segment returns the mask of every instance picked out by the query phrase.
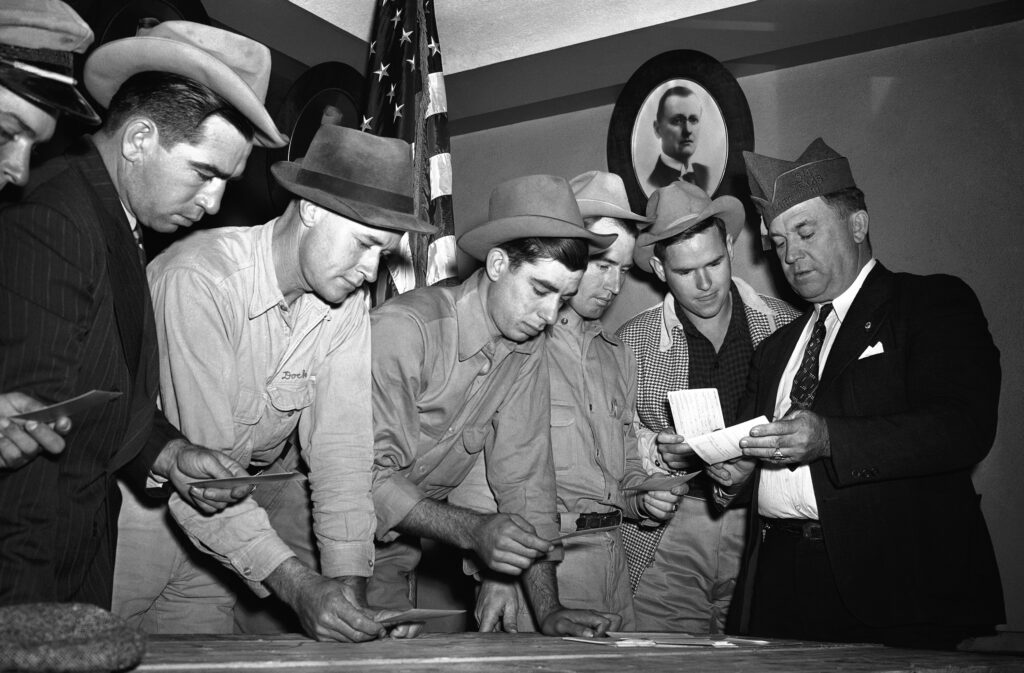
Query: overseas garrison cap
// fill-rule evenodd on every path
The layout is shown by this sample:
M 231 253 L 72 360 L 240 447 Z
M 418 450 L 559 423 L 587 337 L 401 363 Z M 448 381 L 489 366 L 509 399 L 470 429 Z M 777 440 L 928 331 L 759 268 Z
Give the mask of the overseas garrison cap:
M 816 138 L 795 161 L 788 161 L 744 151 L 743 155 L 747 170 L 752 199 L 761 213 L 763 221 L 761 233 L 780 214 L 799 203 L 846 188 L 856 186 L 848 161 L 827 145 L 821 138 Z

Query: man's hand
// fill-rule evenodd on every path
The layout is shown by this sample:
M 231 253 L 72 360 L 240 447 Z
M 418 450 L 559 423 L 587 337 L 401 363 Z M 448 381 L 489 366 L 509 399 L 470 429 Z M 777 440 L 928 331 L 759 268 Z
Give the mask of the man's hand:
M 684 437 L 675 433 L 672 427 L 659 432 L 655 440 L 662 461 L 670 470 L 688 472 L 701 468 L 703 464 L 693 450 L 684 442 Z
M 797 410 L 786 414 L 784 418 L 776 422 L 754 426 L 750 431 L 750 436 L 742 439 L 740 444 L 745 456 L 760 459 L 773 464 L 806 464 L 830 455 L 829 434 L 825 418 L 811 411 L 805 410 Z
M 517 618 L 519 606 L 519 593 L 517 589 L 517 582 L 511 578 L 503 580 L 485 576 L 481 584 L 477 597 L 474 615 L 480 632 L 491 632 L 502 631 L 510 633 L 518 633 L 518 627 Z
M 500 573 L 517 576 L 537 559 L 551 551 L 554 547 L 550 542 L 536 535 L 533 526 L 520 515 L 494 514 L 485 517 L 472 533 L 473 541 L 471 547 L 490 569 Z
M 349 577 L 334 579 L 326 578 L 311 570 L 293 556 L 285 561 L 268 576 L 264 582 L 270 589 L 294 610 L 307 634 L 311 637 L 323 641 L 362 642 L 385 636 L 387 630 L 374 619 L 386 617 L 390 611 L 377 611 L 378 617 L 366 607 L 366 577 Z
M 638 505 L 642 512 L 652 519 L 663 522 L 670 520 L 678 509 L 678 503 L 680 499 L 688 490 L 688 486 L 684 484 L 675 487 L 669 491 L 651 491 L 638 496 Z
M 71 428 L 70 418 L 62 416 L 52 425 L 35 421 L 14 420 L 8 417 L 37 410 L 48 406 L 21 392 L 0 393 L 0 470 L 18 468 L 29 462 L 42 451 L 56 455 L 64 450 L 65 444 L 61 435 L 66 434 Z
M 562 607 L 549 613 L 543 620 L 540 626 L 541 633 L 551 636 L 571 636 L 591 638 L 602 637 L 610 630 L 617 630 L 621 623 L 621 616 L 613 613 L 606 613 L 589 610 L 570 609 Z
M 753 459 L 741 457 L 708 466 L 705 470 L 711 478 L 730 493 L 735 493 L 746 481 L 752 473 L 757 461 Z
M 218 488 L 201 488 L 190 486 L 191 482 L 196 480 L 241 477 L 248 476 L 245 469 L 224 452 L 212 450 L 192 444 L 184 440 L 173 440 L 166 445 L 154 463 L 153 468 L 154 473 L 169 480 L 181 497 L 199 511 L 209 515 L 222 510 L 227 506 L 248 496 L 254 490 L 248 486 L 238 486 L 232 489 Z

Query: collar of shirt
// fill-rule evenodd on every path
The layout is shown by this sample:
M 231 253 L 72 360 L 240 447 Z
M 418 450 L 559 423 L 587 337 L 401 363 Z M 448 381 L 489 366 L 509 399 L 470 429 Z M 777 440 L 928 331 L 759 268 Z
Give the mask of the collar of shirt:
M 522 343 L 514 342 L 502 336 L 489 316 L 486 304 L 486 294 L 483 290 L 484 284 L 490 282 L 481 268 L 474 273 L 456 289 L 455 308 L 459 337 L 459 361 L 465 361 L 491 344 L 495 354 L 500 359 L 505 353 L 514 351 L 526 353 L 533 353 L 543 341 L 543 334 Z
M 670 157 L 663 153 L 660 156 L 663 163 L 673 169 L 679 170 L 680 174 L 683 174 L 692 170 L 691 168 L 684 163 Z
M 741 333 L 740 328 L 749 333 L 746 327 L 746 321 L 743 312 L 743 303 L 737 287 L 734 283 L 730 289 L 731 302 L 730 313 L 730 320 L 722 347 Z M 682 328 L 685 335 L 692 338 L 708 339 L 684 313 L 681 317 L 676 311 L 675 316 Z M 677 303 L 673 301 L 673 309 Z
M 253 272 L 252 293 L 249 304 L 248 315 L 249 319 L 254 319 L 275 307 L 288 308 L 278 284 L 273 255 L 273 232 L 280 218 L 276 218 L 260 228 L 253 250 Z M 300 296 L 292 308 L 303 307 L 307 304 L 318 310 L 320 314 L 329 316 L 330 306 L 310 291 Z
M 877 263 L 876 259 L 872 257 L 863 267 L 854 281 L 844 292 L 831 301 L 836 322 L 842 324 L 846 315 L 855 299 L 867 276 Z M 815 317 L 817 316 L 822 304 L 815 304 Z
M 567 304 L 561 309 L 557 322 L 549 330 L 559 329 L 574 333 L 582 333 L 586 343 L 598 336 L 611 345 L 616 346 L 622 345 L 620 341 L 606 330 L 600 319 L 585 319 L 581 316 Z
M 662 328 L 659 345 L 659 350 L 665 353 L 673 347 L 673 331 L 677 327 L 685 333 L 686 329 L 675 309 L 676 301 L 672 293 L 667 293 L 662 303 L 663 315 Z M 733 299 L 733 309 L 734 313 L 738 304 L 742 307 L 742 294 L 737 286 L 736 279 L 733 279 L 730 289 Z
M 138 230 L 139 224 L 137 218 L 132 214 L 124 203 L 125 202 L 118 200 L 128 220 L 134 237 L 138 240 L 139 238 Z

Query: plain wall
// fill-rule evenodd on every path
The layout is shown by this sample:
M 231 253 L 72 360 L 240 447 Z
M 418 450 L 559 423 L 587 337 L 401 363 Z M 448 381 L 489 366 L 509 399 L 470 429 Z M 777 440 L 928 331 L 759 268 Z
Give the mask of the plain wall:
M 1024 200 L 1024 132 L 1018 117 L 1024 105 L 1024 22 L 1018 22 L 741 78 L 754 120 L 756 151 L 792 160 L 818 135 L 850 159 L 858 185 L 866 192 L 875 254 L 891 269 L 922 273 L 943 272 L 961 276 L 977 291 L 1002 356 L 1003 379 L 999 429 L 994 447 L 974 476 L 998 554 L 1008 608 L 1009 629 L 1024 630 L 1024 490 L 1016 483 L 1024 474 L 1024 454 L 1015 445 L 1024 434 L 1024 284 L 1020 267 Z M 454 200 L 457 233 L 485 219 L 490 188 L 502 180 L 530 173 L 551 173 L 570 177 L 591 169 L 607 169 L 605 147 L 612 106 L 608 105 L 452 137 Z M 659 291 L 635 270 L 605 320 L 612 328 L 659 299 Z M 756 232 L 746 231 L 738 239 L 734 272 L 764 291 L 773 288 L 767 260 L 756 248 Z

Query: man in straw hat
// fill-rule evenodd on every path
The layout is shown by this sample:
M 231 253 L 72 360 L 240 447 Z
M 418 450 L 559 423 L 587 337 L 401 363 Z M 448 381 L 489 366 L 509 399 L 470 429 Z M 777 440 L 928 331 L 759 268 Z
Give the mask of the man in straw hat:
M 555 321 L 563 302 L 576 293 L 587 262 L 589 243 L 604 249 L 615 237 L 586 230 L 567 180 L 553 176 L 531 175 L 501 183 L 491 193 L 488 220 L 459 237 L 459 247 L 485 265 L 459 286 L 450 288 L 432 287 L 400 295 L 372 313 L 375 449 L 373 496 L 381 543 L 370 589 L 371 602 L 395 608 L 409 607 L 411 580 L 420 556 L 415 537 L 428 537 L 474 553 L 490 571 L 521 576 L 541 631 L 548 634 L 598 635 L 618 619 L 589 611 L 565 609 L 559 602 L 554 566 L 562 550 L 552 542 L 559 537 L 549 433 L 550 401 L 544 330 Z M 481 452 L 486 456 L 486 480 L 494 494 L 499 513 L 481 513 L 443 501 L 466 478 Z
M 188 22 L 166 22 L 145 35 L 111 42 L 94 51 L 84 66 L 85 87 L 108 111 L 103 127 L 36 172 L 21 201 L 0 213 L 0 366 L 0 389 L 26 391 L 46 402 L 63 401 L 95 389 L 120 395 L 77 414 L 63 454 L 38 458 L 14 472 L 0 475 L 0 603 L 30 600 L 77 600 L 110 606 L 118 507 L 117 475 L 142 489 L 148 475 L 169 480 L 183 498 L 208 513 L 245 494 L 247 489 L 189 489 L 191 478 L 245 475 L 244 469 L 225 454 L 191 445 L 155 409 L 157 386 L 157 342 L 150 298 L 136 234 L 143 225 L 167 233 L 218 210 L 226 180 L 242 172 L 253 142 L 276 147 L 284 142 L 262 104 L 270 69 L 269 49 L 240 35 Z
M 127 494 L 120 525 L 114 611 L 148 632 L 233 633 L 234 587 L 218 577 L 217 560 L 261 597 L 271 592 L 296 614 L 307 634 L 322 639 L 360 641 L 384 634 L 366 604 L 366 578 L 372 574 L 374 517 L 370 489 L 373 437 L 370 383 L 370 323 L 363 283 L 375 281 L 380 257 L 396 250 L 403 231 L 430 233 L 435 229 L 417 218 L 413 209 L 411 147 L 402 140 L 376 136 L 329 124 L 318 130 L 303 160 L 277 163 L 271 169 L 278 183 L 294 195 L 283 215 L 261 226 L 218 229 L 193 235 L 160 254 L 148 267 L 160 345 L 160 398 L 169 420 L 195 442 L 222 448 L 244 466 L 271 474 L 293 470 L 301 460 L 308 468 L 310 488 L 297 481 L 261 485 L 252 497 L 214 515 L 204 515 L 176 496 L 170 498 L 170 513 L 197 549 L 170 529 L 159 503 Z M 311 515 L 320 553 L 316 555 L 307 523 Z M 299 447 L 289 448 L 289 437 L 297 430 Z
M 654 275 L 668 286 L 664 301 L 627 321 L 618 331 L 619 337 L 631 348 L 638 362 L 637 414 L 640 421 L 641 454 L 649 472 L 695 471 L 703 466 L 675 430 L 666 397 L 669 391 L 697 388 L 716 388 L 726 426 L 737 422 L 752 352 L 765 337 L 798 315 L 786 302 L 759 294 L 732 273 L 733 244 L 743 227 L 744 212 L 739 200 L 727 195 L 712 200 L 699 188 L 680 180 L 655 192 L 648 203 L 648 216 L 654 218 L 653 226 L 639 237 L 635 258 L 638 267 Z M 744 536 L 745 510 L 738 508 L 722 510 L 715 501 L 712 482 L 703 474 L 692 480 L 677 515 L 660 529 L 625 525 L 623 532 L 630 561 L 639 630 L 722 633 L 738 571 Z
M 744 152 L 752 192 L 790 286 L 813 307 L 762 345 L 752 367 L 749 418 L 762 413 L 776 421 L 754 427 L 741 444 L 747 457 L 717 472 L 723 484 L 749 483 L 753 500 L 748 552 L 735 615 L 739 630 L 770 636 L 952 648 L 964 636 L 989 632 L 1006 618 L 993 549 L 971 480 L 971 471 L 988 452 L 995 434 L 1000 378 L 999 357 L 977 298 L 966 284 L 950 275 L 920 276 L 888 271 L 873 255 L 863 192 L 856 186 L 848 161 L 818 138 L 794 162 Z
M 0 7 L 0 191 L 9 183 L 24 185 L 28 180 L 30 155 L 35 146 L 51 139 L 59 115 L 67 115 L 94 124 L 99 122 L 99 117 L 75 87 L 73 64 L 74 53 L 83 53 L 93 40 L 92 30 L 71 8 L 59 0 L 9 0 Z M 10 417 L 23 413 L 37 411 L 46 405 L 22 392 L 0 393 L 0 469 L 18 468 L 43 451 L 58 455 L 66 445 L 61 435 L 70 431 L 70 418 L 62 415 L 53 425 L 36 421 L 17 422 Z
M 619 529 L 623 517 L 661 522 L 671 518 L 685 484 L 670 490 L 641 491 L 636 488 L 648 478 L 637 452 L 634 418 L 637 373 L 635 359 L 622 342 L 603 328 L 600 319 L 617 295 L 633 262 L 634 245 L 640 228 L 649 225 L 650 219 L 631 212 L 622 178 L 615 174 L 592 170 L 569 181 L 588 232 L 616 236 L 610 247 L 592 250 L 578 290 L 560 310 L 556 321 L 547 331 L 551 403 L 551 441 L 556 480 L 556 502 L 561 534 L 577 534 L 563 543 L 564 558 L 556 569 L 560 599 L 565 606 L 620 615 L 622 630 L 634 630 L 636 625 L 626 558 Z M 481 630 L 537 631 L 513 577 L 504 582 L 492 576 L 484 578 L 476 608 Z M 485 484 L 480 491 L 485 499 L 490 493 Z

